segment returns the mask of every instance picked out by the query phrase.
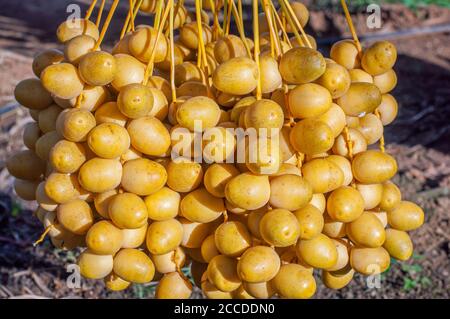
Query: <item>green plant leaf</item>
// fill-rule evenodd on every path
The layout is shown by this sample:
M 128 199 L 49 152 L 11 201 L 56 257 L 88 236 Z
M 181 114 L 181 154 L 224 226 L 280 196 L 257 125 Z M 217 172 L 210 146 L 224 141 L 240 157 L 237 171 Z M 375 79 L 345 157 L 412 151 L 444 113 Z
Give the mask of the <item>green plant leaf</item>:
M 412 289 L 416 287 L 417 286 L 417 282 L 409 278 L 405 277 L 404 280 L 404 282 L 403 289 L 407 291 Z

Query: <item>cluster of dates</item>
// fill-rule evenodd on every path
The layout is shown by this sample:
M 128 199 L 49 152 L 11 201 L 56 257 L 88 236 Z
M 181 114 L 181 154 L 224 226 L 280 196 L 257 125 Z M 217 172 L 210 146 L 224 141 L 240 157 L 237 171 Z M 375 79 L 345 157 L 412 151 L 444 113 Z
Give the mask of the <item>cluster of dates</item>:
M 201 31 L 194 15 L 181 4 L 175 4 L 176 10 L 173 23 L 176 34 L 173 49 L 168 36 L 149 25 L 140 25 L 123 36 L 110 53 L 98 47 L 99 29 L 93 22 L 83 19 L 63 22 L 56 32 L 64 50 L 47 50 L 34 57 L 33 68 L 36 77 L 21 81 L 14 90 L 17 101 L 29 110 L 33 121 L 26 125 L 23 138 L 26 149 L 12 156 L 7 163 L 8 171 L 14 176 L 16 193 L 25 200 L 36 200 L 38 207 L 36 213 L 55 247 L 71 249 L 85 247 L 78 260 L 81 274 L 89 279 L 103 279 L 110 290 L 122 290 L 134 283 L 157 281 L 156 298 L 190 298 L 193 286 L 181 269 L 189 266 L 192 279 L 208 298 L 269 298 L 275 295 L 286 298 L 310 298 L 317 288 L 313 270 L 319 270 L 324 284 L 331 289 L 344 288 L 356 273 L 367 275 L 386 271 L 392 258 L 406 261 L 414 250 L 408 232 L 421 226 L 425 217 L 422 209 L 412 202 L 402 200 L 400 190 L 390 180 L 397 171 L 396 161 L 383 149 L 383 127 L 393 121 L 397 114 L 397 102 L 389 92 L 394 89 L 397 79 L 393 68 L 397 55 L 395 45 L 386 41 L 375 42 L 360 53 L 353 40 L 335 42 L 327 59 L 317 50 L 313 37 L 278 39 L 280 54 L 274 56 L 273 43 L 264 15 L 260 16 L 260 53 L 255 60 L 253 40 L 215 30 L 206 11 L 201 12 Z M 289 4 L 302 28 L 308 22 L 309 12 L 299 1 Z M 141 12 L 155 13 L 157 1 L 141 1 Z M 254 129 L 257 135 L 238 139 L 233 131 Z M 204 63 L 197 63 L 202 33 Z M 154 72 L 145 78 L 149 60 Z M 201 161 L 193 150 L 197 140 Z M 211 9 L 210 1 L 204 1 L 203 9 Z M 289 34 L 295 30 L 288 23 L 285 32 Z M 243 156 L 239 156 L 240 145 L 245 145 Z M 171 79 L 176 87 L 176 93 L 171 90 Z

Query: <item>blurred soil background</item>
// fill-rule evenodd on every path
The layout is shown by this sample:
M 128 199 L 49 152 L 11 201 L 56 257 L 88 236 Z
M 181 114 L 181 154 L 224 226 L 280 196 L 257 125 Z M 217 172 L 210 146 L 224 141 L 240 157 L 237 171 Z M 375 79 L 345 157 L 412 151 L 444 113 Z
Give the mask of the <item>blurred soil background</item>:
M 339 291 L 328 290 L 318 281 L 318 290 L 315 298 L 450 298 L 450 211 L 450 120 L 450 35 L 448 31 L 389 38 L 398 48 L 399 58 L 395 67 L 398 77 L 398 85 L 393 94 L 399 102 L 399 117 L 385 131 L 388 152 L 395 156 L 399 165 L 399 172 L 393 181 L 400 185 L 405 199 L 413 200 L 424 208 L 426 215 L 426 225 L 411 233 L 416 252 L 409 261 L 401 263 L 395 262 L 382 276 L 380 289 L 368 289 L 364 277 L 357 275 L 350 285 Z M 43 230 L 32 214 L 34 206 L 18 199 L 12 189 L 12 180 L 4 167 L 4 161 L 11 154 L 23 147 L 21 139 L 24 124 L 31 120 L 26 109 L 12 107 L 14 86 L 22 79 L 33 76 L 31 69 L 32 58 L 38 52 L 47 48 L 62 48 L 56 42 L 55 29 L 67 16 L 66 8 L 71 3 L 80 4 L 83 15 L 88 5 L 88 0 L 26 0 L 20 1 L 0 0 L 0 260 L 0 298 L 147 298 L 154 294 L 155 284 L 136 285 L 120 293 L 106 292 L 102 282 L 82 280 L 81 289 L 69 289 L 66 284 L 66 265 L 75 262 L 77 253 L 53 249 L 48 239 L 35 249 L 32 245 Z M 375 33 L 389 33 L 412 28 L 424 29 L 450 25 L 450 0 L 431 0 L 425 1 L 405 0 L 401 3 L 382 3 L 382 29 L 371 30 L 367 26 L 367 5 L 378 1 L 357 0 L 349 1 L 358 32 L 363 36 Z M 318 39 L 322 53 L 329 55 L 330 41 L 343 37 L 350 37 L 338 0 L 304 1 L 312 11 L 307 31 Z M 128 1 L 123 1 L 106 38 L 106 45 L 111 46 L 118 37 L 122 22 L 126 15 Z M 151 22 L 151 17 L 140 15 L 137 23 Z M 200 298 L 201 294 L 197 292 L 193 298 Z M 247 34 L 252 34 L 249 26 Z M 370 36 L 365 43 L 370 43 Z

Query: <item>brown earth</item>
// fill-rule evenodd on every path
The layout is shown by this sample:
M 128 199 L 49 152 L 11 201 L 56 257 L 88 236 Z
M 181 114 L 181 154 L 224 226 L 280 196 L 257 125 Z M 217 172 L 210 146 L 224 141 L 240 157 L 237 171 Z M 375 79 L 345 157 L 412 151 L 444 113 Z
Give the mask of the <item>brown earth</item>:
M 435 33 L 430 35 L 401 38 L 394 40 L 399 52 L 398 62 L 395 68 L 399 78 L 399 83 L 393 94 L 398 99 L 400 110 L 398 119 L 386 129 L 387 150 L 397 158 L 400 173 L 393 180 L 400 185 L 405 199 L 414 200 L 423 207 L 426 213 L 426 225 L 411 233 L 416 250 L 414 256 L 407 262 L 402 263 L 394 262 L 388 272 L 383 274 L 380 289 L 368 289 L 364 277 L 357 275 L 349 286 L 339 291 L 332 291 L 319 284 L 316 298 L 450 298 L 450 243 L 449 218 L 450 154 L 450 33 Z M 40 235 L 42 228 L 31 215 L 32 206 L 17 199 L 11 190 L 12 180 L 3 167 L 4 161 L 13 151 L 22 148 L 20 140 L 23 126 L 29 119 L 25 110 L 18 109 L 0 115 L 0 231 L 0 297 L 101 298 L 139 298 L 152 296 L 155 285 L 137 285 L 121 293 L 106 292 L 102 282 L 82 280 L 81 289 L 68 289 L 66 283 L 68 274 L 65 270 L 66 265 L 74 262 L 77 254 L 52 248 L 48 240 L 36 248 L 31 245 Z M 56 47 L 54 31 L 65 16 L 65 10 L 68 3 L 82 3 L 84 9 L 87 1 L 37 0 L 29 2 L 0 1 L 0 106 L 13 101 L 12 91 L 18 80 L 32 76 L 30 68 L 33 55 L 44 48 Z M 413 12 L 399 5 L 388 5 L 382 7 L 383 27 L 376 32 L 389 32 L 406 28 L 450 23 L 450 11 L 435 7 L 423 8 Z M 308 31 L 320 37 L 348 36 L 345 20 L 333 7 L 329 10 L 313 11 Z M 117 30 L 107 37 L 106 42 L 109 46 L 117 35 L 126 10 L 122 7 L 112 29 Z M 367 16 L 362 12 L 354 16 L 359 33 L 369 33 L 365 23 Z M 148 16 L 139 17 L 139 24 L 149 20 Z M 321 52 L 328 53 L 329 48 L 323 47 Z M 197 290 L 195 297 L 201 297 Z

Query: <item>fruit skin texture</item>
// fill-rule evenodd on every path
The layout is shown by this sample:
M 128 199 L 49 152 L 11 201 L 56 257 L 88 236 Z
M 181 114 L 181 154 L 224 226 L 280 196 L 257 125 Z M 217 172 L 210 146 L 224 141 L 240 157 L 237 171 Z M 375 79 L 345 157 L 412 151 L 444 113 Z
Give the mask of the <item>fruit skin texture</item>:
M 297 86 L 289 92 L 289 107 L 292 113 L 292 116 L 300 119 L 314 117 L 321 115 L 329 110 L 332 104 L 332 97 L 328 90 L 322 86 L 314 83 L 308 83 Z
M 198 32 L 199 32 L 196 21 L 195 21 L 184 24 L 181 28 L 180 33 L 180 40 L 187 48 L 194 49 L 198 48 L 199 38 Z M 203 43 L 208 44 L 211 40 L 212 34 L 209 26 L 204 23 L 203 22 L 202 33 Z
M 152 110 L 151 111 L 148 115 L 149 116 L 153 116 L 157 118 L 162 121 L 165 119 L 168 113 L 168 109 L 169 103 L 167 98 L 164 93 L 161 90 L 154 88 L 151 87 L 150 90 L 153 96 L 153 101 L 154 101 Z
M 91 209 L 88 204 L 84 201 L 79 199 L 75 199 L 64 204 L 59 205 L 57 211 L 58 222 L 68 230 L 75 234 L 81 235 L 86 234 L 92 225 L 94 218 Z
M 58 116 L 62 110 L 58 105 L 54 104 L 52 104 L 47 108 L 39 112 L 38 121 L 39 127 L 42 132 L 45 133 L 56 130 L 56 121 Z
M 281 262 L 279 256 L 272 248 L 265 246 L 255 246 L 246 250 L 238 262 L 237 269 L 239 277 L 246 282 L 254 283 L 267 282 L 274 278 L 279 271 Z
M 351 169 L 351 162 L 346 158 L 342 156 L 338 155 L 331 155 L 326 158 L 327 160 L 332 162 L 338 166 L 341 170 L 343 173 L 344 177 L 343 186 L 351 185 L 350 184 L 353 179 L 353 175 Z
M 181 224 L 178 220 L 174 219 L 169 220 L 153 222 L 148 228 L 146 240 L 146 245 L 148 250 L 153 254 L 164 254 L 169 252 L 173 250 L 181 244 L 183 237 L 183 228 Z
M 173 190 L 178 192 L 183 193 L 189 192 L 195 189 L 201 184 L 203 177 L 203 171 L 202 166 L 198 163 L 192 162 L 189 160 L 184 160 L 180 159 L 180 161 L 172 161 L 168 164 L 167 169 L 167 185 Z
M 67 109 L 61 112 L 58 116 L 56 123 L 56 131 L 67 140 L 74 142 L 82 142 L 86 141 L 88 135 L 91 130 L 96 126 L 96 122 L 95 118 L 91 112 L 84 109 L 73 108 L 71 109 Z
M 376 274 L 383 272 L 389 267 L 390 262 L 390 258 L 389 253 L 382 247 L 374 248 L 370 248 L 352 247 L 350 254 L 350 263 L 352 267 L 356 271 L 365 275 L 369 275 Z
M 383 125 L 380 119 L 374 114 L 367 114 L 359 119 L 359 125 L 358 129 L 364 136 L 367 141 L 367 145 L 371 145 L 377 142 L 382 137 L 384 130 Z
M 78 66 L 80 61 L 82 57 L 90 52 L 94 48 L 96 41 L 95 39 L 89 36 L 85 35 L 79 35 L 70 40 L 65 43 L 64 47 L 64 51 L 65 61 L 70 63 L 74 65 L 74 66 Z
M 56 203 L 63 204 L 75 199 L 80 195 L 79 190 L 79 186 L 76 179 L 76 175 L 72 175 L 56 173 L 52 173 L 47 177 L 44 188 L 46 196 L 47 196 Z
M 279 140 L 272 130 L 269 134 L 274 134 L 273 138 L 264 136 L 260 136 L 255 140 L 251 137 L 247 143 L 246 141 L 245 158 L 245 163 L 246 169 L 257 175 L 271 175 L 275 174 L 279 171 L 281 163 L 281 153 L 278 146 Z
M 274 58 L 269 55 L 265 55 L 260 57 L 261 81 L 261 90 L 263 94 L 272 92 L 278 88 L 282 85 L 282 78 L 278 68 L 278 63 Z
M 159 163 L 143 158 L 140 158 L 128 161 L 123 165 L 123 171 L 121 183 L 122 187 L 129 192 L 142 196 L 150 195 L 161 189 L 167 181 L 167 173 L 164 167 Z
M 154 28 L 146 26 L 142 28 L 138 29 L 131 34 L 129 41 L 128 48 L 131 54 L 140 60 L 147 63 L 150 59 L 154 47 L 156 51 L 155 50 L 154 63 L 162 62 L 165 58 L 168 47 L 168 43 L 167 38 L 162 34 L 156 43 L 157 32 Z
M 108 210 L 109 216 L 116 226 L 120 228 L 131 229 L 139 228 L 143 226 L 147 223 L 148 215 L 146 206 L 143 200 L 138 196 L 132 193 L 121 193 L 114 196 L 109 203 Z
M 151 255 L 151 258 L 154 264 L 156 269 L 159 273 L 164 274 L 173 272 L 177 271 L 177 267 L 181 268 L 184 264 L 186 260 L 186 255 L 181 247 L 177 247 L 176 249 L 168 253 L 160 255 Z
M 35 195 L 37 187 L 38 187 L 39 183 L 38 181 L 30 181 L 18 179 L 14 179 L 14 189 L 17 195 L 21 198 L 25 200 L 36 200 L 36 195 Z
M 345 186 L 337 189 L 331 193 L 328 199 L 327 204 L 327 212 L 331 218 L 337 221 L 346 223 L 351 222 L 357 219 L 363 213 L 364 209 L 364 200 L 360 193 L 357 190 L 350 186 Z
M 145 70 L 145 65 L 138 60 L 132 56 L 127 54 L 115 54 L 114 56 L 116 60 L 116 70 L 113 81 L 111 83 L 112 87 L 117 91 L 121 91 L 119 90 L 124 86 L 134 83 L 142 83 L 144 78 Z
M 94 115 L 96 120 L 97 124 L 106 123 L 115 123 L 119 125 L 124 127 L 127 121 L 127 117 L 120 112 L 117 106 L 117 102 L 108 102 L 103 104 L 98 108 L 97 108 Z
M 65 21 L 58 26 L 56 33 L 58 40 L 62 43 L 66 42 L 77 36 L 84 34 L 90 36 L 96 40 L 99 38 L 99 31 L 96 25 L 92 21 L 85 19 L 75 19 L 73 20 L 69 20 Z
M 68 63 L 62 63 L 58 64 L 51 65 L 44 69 L 41 74 L 41 80 L 43 85 L 45 89 L 51 93 L 59 98 L 64 99 L 71 99 L 79 96 L 83 89 L 84 83 L 80 77 L 76 68 L 72 64 Z
M 114 189 L 112 190 L 101 193 L 96 194 L 94 197 L 94 205 L 96 210 L 98 214 L 102 216 L 103 218 L 107 219 L 111 218 L 109 216 L 108 210 L 109 204 L 114 195 L 118 194 L 118 189 Z
M 50 151 L 57 142 L 61 140 L 61 136 L 55 131 L 51 131 L 42 135 L 36 142 L 35 149 L 35 153 L 43 160 L 48 162 L 48 158 Z
M 157 299 L 189 299 L 192 293 L 192 285 L 189 280 L 185 278 L 177 272 L 170 273 L 164 274 L 163 278 L 161 278 L 156 289 L 155 295 Z
M 314 277 L 308 272 L 303 269 L 300 265 L 294 264 L 286 264 L 281 266 L 280 270 L 273 280 L 272 283 L 275 289 L 282 298 L 295 299 L 304 299 L 311 298 L 314 294 L 316 290 L 316 283 Z
M 386 229 L 386 239 L 383 246 L 389 253 L 395 259 L 404 261 L 409 259 L 413 252 L 413 244 L 409 236 L 406 232 L 393 229 Z
M 299 257 L 305 262 L 309 265 L 315 268 L 320 268 L 327 269 L 335 266 L 338 257 L 337 250 L 333 242 L 330 238 L 323 234 L 320 234 L 315 237 L 309 240 L 300 240 L 297 245 L 296 250 Z
M 324 73 L 316 82 L 326 88 L 330 92 L 333 99 L 339 98 L 340 96 L 344 95 L 350 86 L 351 82 L 349 73 L 346 68 L 336 63 L 327 63 L 326 69 Z
M 271 245 L 278 247 L 287 247 L 295 244 L 300 235 L 300 227 L 294 214 L 287 210 L 283 209 L 274 209 L 267 212 L 261 219 L 259 228 L 262 238 Z
M 399 230 L 406 231 L 410 231 L 416 229 L 422 225 L 424 221 L 424 214 L 423 210 L 419 206 L 412 202 L 406 201 L 401 201 L 395 208 L 387 213 L 388 221 L 389 225 L 393 228 Z
M 237 262 L 235 259 L 222 255 L 215 256 L 209 263 L 207 270 L 207 276 L 210 281 L 220 290 L 225 292 L 229 292 L 233 291 L 237 289 L 241 286 L 242 282 L 238 276 L 237 271 Z
M 214 233 L 214 241 L 218 251 L 224 255 L 231 257 L 237 257 L 241 255 L 246 249 L 250 247 L 252 243 L 252 239 L 250 234 L 245 225 L 239 222 L 233 221 L 229 221 L 222 224 L 218 227 Z
M 394 70 L 392 69 L 391 69 L 386 72 L 379 75 L 374 76 L 373 79 L 374 84 L 379 88 L 382 94 L 384 94 L 388 93 L 394 89 L 397 84 L 397 76 Z
M 363 113 L 370 113 L 374 111 L 380 104 L 382 100 L 382 96 L 380 90 L 374 84 L 362 82 L 355 82 L 350 85 L 350 87 L 345 94 L 337 99 L 336 103 L 341 106 L 345 113 L 350 116 L 358 116 Z
M 351 82 L 353 83 L 358 82 L 374 83 L 374 78 L 368 73 L 361 69 L 350 69 L 352 70 L 348 70 L 351 78 Z
M 326 206 L 326 200 L 324 194 L 320 193 L 314 193 L 310 202 L 308 203 L 310 204 L 317 208 L 322 214 L 325 212 Z
M 176 192 L 167 187 L 163 187 L 163 188 L 156 192 L 146 197 L 144 200 L 147 207 L 149 218 L 153 220 L 164 220 L 173 218 L 177 216 L 179 211 L 180 197 L 179 193 Z
M 34 58 L 33 62 L 32 67 L 34 74 L 38 77 L 40 77 L 41 72 L 48 66 L 53 64 L 57 64 L 63 61 L 64 57 L 63 53 L 59 50 L 55 49 L 49 49 L 41 52 L 37 54 Z
M 394 158 L 387 154 L 377 150 L 367 150 L 367 151 L 356 154 L 352 162 L 352 169 L 354 177 L 360 182 L 366 184 L 371 184 L 382 183 L 387 181 L 393 177 L 397 171 L 397 164 Z
M 349 249 L 351 248 L 352 244 L 346 239 L 331 239 L 336 248 L 338 255 L 337 261 L 335 265 L 327 270 L 328 271 L 339 272 L 344 272 L 348 266 L 349 264 Z
M 360 62 L 359 53 L 353 40 L 344 40 L 334 43 L 330 52 L 330 57 L 339 64 L 343 66 L 349 70 L 358 68 L 360 66 Z
M 275 102 L 271 100 L 265 99 L 261 99 L 248 106 L 246 109 L 244 117 L 245 125 L 248 128 L 253 128 L 257 130 L 262 128 L 271 129 L 279 129 L 283 126 L 284 120 L 284 116 L 282 108 Z
M 189 61 L 186 61 L 181 64 L 176 66 L 175 69 L 175 85 L 178 87 L 187 82 L 202 82 L 202 74 L 200 68 L 195 64 Z M 170 85 L 169 88 L 170 90 Z
M 105 86 L 92 86 L 86 85 L 83 90 L 80 98 L 78 101 L 78 97 L 73 98 L 69 100 L 62 100 L 54 97 L 56 103 L 60 105 L 60 107 L 65 108 L 76 108 L 78 103 L 79 108 L 94 112 L 99 106 L 108 101 L 112 98 L 111 93 Z
M 238 289 L 232 292 L 232 297 L 235 299 L 251 299 L 251 300 L 255 299 L 253 296 L 246 291 L 243 285 L 241 285 Z
M 204 188 L 199 188 L 186 195 L 181 201 L 180 208 L 182 216 L 186 218 L 191 221 L 196 222 L 206 223 L 211 222 L 216 219 L 220 217 L 225 210 L 224 201 L 213 196 Z
M 397 52 L 396 48 L 393 44 L 388 41 L 378 41 L 365 50 L 363 54 L 361 62 L 363 69 L 367 72 L 372 75 L 379 75 L 384 73 L 391 69 L 394 65 L 396 61 L 397 57 Z
M 209 263 L 214 257 L 220 254 L 220 253 L 217 248 L 215 242 L 215 235 L 213 234 L 205 238 L 205 239 L 202 243 L 200 249 L 200 253 L 204 260 Z
M 293 48 L 286 52 L 281 58 L 279 65 L 279 69 L 282 76 L 285 81 L 291 84 L 304 84 L 315 80 L 321 76 L 325 71 L 326 67 L 326 63 L 321 53 L 313 49 L 304 47 L 296 47 L 298 48 Z
M 243 285 L 246 291 L 251 295 L 256 298 L 263 299 L 268 299 L 273 296 L 275 292 L 272 286 L 271 282 L 253 283 L 244 282 Z
M 383 211 L 390 211 L 394 209 L 401 201 L 401 193 L 398 187 L 393 183 L 388 181 L 389 182 L 387 182 L 383 184 L 383 188 L 381 200 L 379 204 L 380 209 Z
M 249 210 L 255 210 L 265 205 L 270 200 L 270 184 L 267 176 L 259 176 L 248 173 L 243 173 L 231 179 L 227 184 L 225 188 L 225 195 L 227 200 L 238 207 Z
M 121 291 L 129 287 L 131 283 L 127 281 L 124 280 L 112 272 L 104 279 L 105 285 L 108 290 L 115 291 Z
M 112 159 L 92 158 L 94 159 L 89 160 L 82 165 L 79 171 L 78 178 L 80 185 L 87 191 L 98 193 L 109 191 L 119 186 L 122 176 L 122 166 L 118 160 Z
M 304 28 L 308 22 L 309 18 L 309 12 L 307 8 L 303 3 L 295 1 L 294 3 L 294 1 L 290 3 L 294 13 L 298 20 L 301 26 Z M 289 32 L 293 32 L 293 29 L 296 28 L 287 23 L 286 27 L 286 31 Z
M 375 248 L 382 246 L 386 238 L 386 233 L 382 224 L 378 218 L 372 214 L 365 212 L 359 217 L 355 220 L 351 222 L 346 225 L 346 231 L 349 238 L 356 244 L 360 246 Z
M 300 239 L 311 239 L 321 233 L 324 226 L 324 219 L 321 211 L 317 208 L 311 204 L 307 204 L 307 205 L 300 209 L 293 212 L 298 221 L 300 228 Z
M 100 279 L 106 277 L 113 269 L 113 255 L 98 255 L 93 253 L 86 249 L 79 257 L 77 263 L 80 268 L 80 272 L 83 277 L 90 279 Z
M 39 206 L 35 214 L 41 223 L 44 223 L 44 219 L 45 219 L 48 212 L 54 212 L 57 208 L 58 204 L 48 197 L 45 193 L 45 189 L 44 188 L 45 184 L 44 180 L 43 182 L 38 183 L 34 195 L 36 201 Z M 16 191 L 20 197 L 21 196 L 18 191 L 16 189 Z M 15 179 L 17 180 L 15 181 L 25 181 L 23 180 Z M 30 183 L 30 181 L 26 181 L 24 182 Z
M 24 127 L 23 138 L 24 145 L 30 150 L 34 150 L 36 142 L 40 136 L 41 134 L 41 130 L 37 122 L 31 122 L 27 123 Z
M 200 248 L 203 242 L 210 234 L 214 232 L 215 228 L 217 227 L 220 220 L 209 223 L 200 223 L 192 222 L 184 218 L 179 218 L 179 222 L 180 222 L 183 229 L 183 236 L 181 244 L 184 247 L 189 248 Z M 198 251 L 198 256 L 202 257 L 201 256 L 200 249 Z M 201 262 L 205 262 L 202 259 Z
M 367 150 L 367 142 L 361 132 L 353 128 L 349 128 L 349 138 L 353 145 L 353 155 L 363 152 Z M 337 155 L 343 156 L 349 158 L 349 153 L 346 141 L 345 133 L 341 133 L 335 140 L 335 142 L 332 148 L 332 152 Z
M 153 96 L 149 87 L 141 84 L 136 83 L 132 83 L 125 86 L 121 88 L 119 94 L 117 98 L 117 105 L 119 110 L 125 115 L 130 118 L 134 119 L 148 115 L 152 108 L 154 103 Z
M 97 51 L 88 53 L 82 57 L 78 66 L 79 73 L 84 82 L 90 85 L 95 86 L 103 86 L 109 84 L 114 78 L 115 72 L 117 71 L 117 67 L 115 58 L 110 54 L 106 52 L 102 51 Z
M 46 108 L 50 106 L 53 101 L 51 95 L 45 88 L 42 82 L 38 79 L 31 78 L 23 80 L 17 84 L 14 90 L 14 95 L 17 102 L 22 105 L 30 109 L 35 110 L 41 110 Z
M 29 180 L 37 180 L 45 171 L 45 163 L 32 151 L 28 150 L 24 150 L 15 154 L 6 161 L 6 167 L 9 173 L 13 176 L 20 179 Z
M 155 274 L 155 270 L 154 265 L 150 258 L 143 252 L 136 249 L 123 249 L 114 256 L 114 260 L 113 269 L 116 274 L 123 279 L 130 282 L 137 283 L 145 283 L 150 282 L 153 278 Z
M 341 238 L 346 236 L 346 230 L 345 223 L 333 220 L 326 212 L 324 215 L 324 222 L 323 233 L 329 237 L 332 238 Z
M 93 252 L 97 254 L 104 255 L 114 255 L 121 248 L 123 236 L 121 230 L 117 228 L 110 222 L 105 220 L 101 220 L 93 225 L 88 231 L 86 235 L 86 243 L 89 249 Z
M 234 35 L 227 35 L 217 40 L 214 46 L 214 55 L 216 59 L 219 64 L 226 62 L 232 58 L 239 57 L 243 57 L 247 56 L 247 53 L 244 44 L 240 38 Z
M 192 133 L 196 128 L 195 121 L 201 121 L 201 127 L 202 131 L 208 128 L 211 128 L 217 125 L 220 117 L 220 109 L 216 102 L 208 97 L 202 96 L 197 96 L 189 99 L 185 102 L 180 105 L 177 110 L 176 115 L 177 122 L 182 126 L 188 128 Z
M 331 149 L 334 143 L 334 135 L 330 127 L 322 121 L 310 118 L 312 119 L 305 119 L 297 123 L 291 131 L 290 136 L 291 145 L 298 151 L 310 155 L 322 153 Z
M 362 196 L 364 200 L 365 206 L 364 205 L 365 210 L 369 210 L 373 209 L 378 206 L 381 201 L 383 190 L 383 184 L 356 184 L 356 189 L 359 191 Z
M 97 126 L 91 130 L 87 138 L 87 142 L 91 150 L 95 153 L 100 157 L 110 159 L 116 158 L 122 155 L 129 149 L 130 145 L 130 138 L 126 129 L 119 125 L 114 123 L 104 123 Z
M 221 198 L 225 198 L 225 187 L 227 182 L 233 177 L 239 175 L 239 171 L 235 167 L 234 165 L 230 164 L 222 164 L 214 163 L 206 170 L 203 181 L 206 189 L 214 196 Z
M 270 182 L 271 190 L 269 203 L 274 207 L 281 208 L 292 211 L 302 208 L 312 199 L 312 189 L 311 185 L 298 175 L 286 174 L 271 179 Z
M 158 156 L 164 155 L 170 147 L 170 133 L 161 121 L 154 117 L 141 117 L 133 120 L 128 124 L 127 129 L 131 139 L 131 145 L 137 150 L 147 155 Z
M 322 273 L 322 280 L 325 286 L 331 289 L 341 289 L 348 285 L 351 281 L 353 278 L 355 271 L 349 267 L 349 270 L 342 274 L 339 272 L 334 272 L 323 270 Z
M 312 187 L 314 193 L 326 193 L 334 190 L 341 186 L 343 182 L 344 176 L 342 171 L 337 165 L 332 162 L 325 159 L 314 159 L 307 163 L 302 166 L 302 173 L 304 178 Z
M 231 292 L 224 292 L 220 290 L 213 284 L 208 280 L 207 276 L 207 272 L 206 272 L 202 275 L 201 280 L 201 288 L 204 295 L 209 299 L 232 299 L 233 297 L 233 293 Z
M 382 100 L 380 104 L 377 109 L 379 112 L 381 121 L 384 126 L 388 125 L 394 121 L 397 116 L 398 112 L 398 104 L 395 98 L 390 94 L 383 94 L 382 96 Z
M 250 93 L 257 87 L 258 70 L 255 62 L 251 59 L 244 57 L 238 57 L 229 60 L 219 65 L 215 70 L 212 76 L 212 80 L 215 87 L 219 90 L 232 95 L 245 95 Z
M 123 239 L 122 242 L 122 248 L 138 248 L 144 243 L 146 235 L 147 228 L 148 224 L 145 224 L 145 225 L 139 228 L 133 229 L 121 229 Z

